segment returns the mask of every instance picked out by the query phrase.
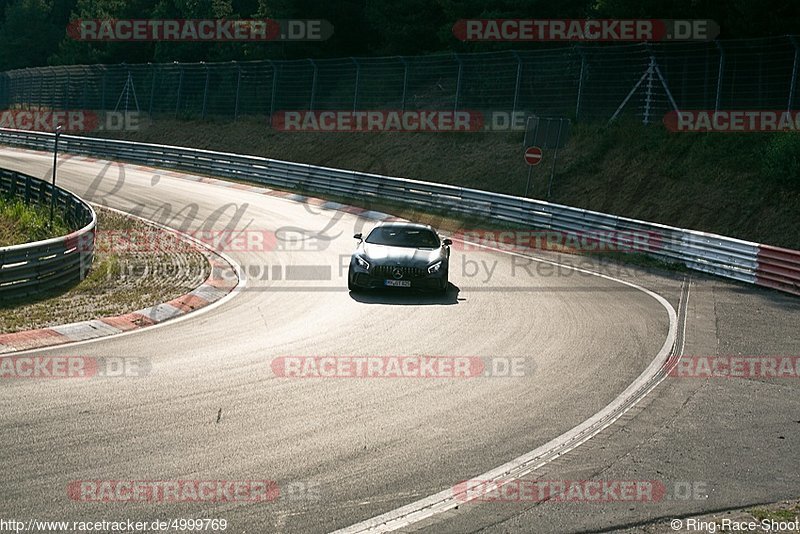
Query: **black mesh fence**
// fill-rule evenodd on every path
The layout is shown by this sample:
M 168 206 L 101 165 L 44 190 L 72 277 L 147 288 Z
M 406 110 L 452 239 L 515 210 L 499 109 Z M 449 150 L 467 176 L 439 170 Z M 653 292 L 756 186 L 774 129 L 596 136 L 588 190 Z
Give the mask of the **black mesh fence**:
M 785 36 L 764 39 L 612 45 L 582 44 L 540 50 L 422 56 L 213 63 L 134 64 L 42 67 L 0 73 L 0 104 L 4 109 L 27 108 L 138 111 L 156 116 L 213 117 L 269 116 L 280 110 L 495 110 L 607 120 L 616 114 L 631 114 L 651 122 L 671 109 L 793 109 L 798 100 L 797 78 L 800 52 L 796 38 Z

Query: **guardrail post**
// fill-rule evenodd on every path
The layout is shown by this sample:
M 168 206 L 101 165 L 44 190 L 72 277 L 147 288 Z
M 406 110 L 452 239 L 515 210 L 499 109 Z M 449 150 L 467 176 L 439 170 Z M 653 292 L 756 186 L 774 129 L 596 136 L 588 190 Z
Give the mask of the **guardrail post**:
M 241 68 L 238 63 L 239 62 L 233 61 L 237 68 L 237 79 L 235 99 L 234 112 L 234 121 L 238 120 L 239 102 L 240 95 L 241 73 Z
M 456 91 L 454 99 L 454 112 L 457 112 L 458 108 L 460 93 L 461 89 L 463 68 L 463 63 L 458 53 L 453 53 L 454 57 L 458 63 L 458 71 L 456 87 Z
M 360 65 L 356 58 L 350 57 L 351 61 L 355 64 L 356 68 L 355 85 L 354 89 L 353 106 L 353 112 L 355 112 L 357 108 L 358 94 L 359 83 L 360 75 Z
M 714 41 L 717 48 L 718 48 L 720 55 L 718 71 L 718 80 L 716 93 L 715 106 L 715 111 L 719 111 L 721 102 L 722 83 L 723 81 L 725 62 L 725 53 L 723 47 L 719 41 Z
M 794 36 L 789 36 L 790 41 L 794 48 L 794 58 L 793 62 L 792 75 L 789 92 L 787 109 L 788 113 L 792 111 L 794 95 L 796 87 L 797 74 L 800 62 L 800 48 L 798 45 Z
M 309 111 L 313 111 L 314 109 L 316 91 L 317 77 L 318 70 L 316 62 L 310 58 L 307 60 L 312 64 L 313 68 L 313 73 L 311 91 L 309 109 Z
M 517 68 L 515 86 L 512 108 L 512 122 L 517 109 L 519 92 L 521 81 L 522 67 L 522 63 L 521 59 L 519 55 L 516 51 L 512 51 L 513 56 L 517 59 Z
M 208 66 L 205 62 L 200 62 L 204 64 L 205 72 L 205 81 L 203 99 L 201 117 L 204 120 L 206 117 L 207 102 L 209 83 L 210 76 L 210 72 Z

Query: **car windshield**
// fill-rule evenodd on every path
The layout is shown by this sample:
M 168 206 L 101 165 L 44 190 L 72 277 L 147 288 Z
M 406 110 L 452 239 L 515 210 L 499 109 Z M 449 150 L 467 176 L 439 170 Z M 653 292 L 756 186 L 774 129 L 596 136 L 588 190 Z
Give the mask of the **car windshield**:
M 399 247 L 428 248 L 436 248 L 440 246 L 438 236 L 433 232 L 429 230 L 421 228 L 387 227 L 376 227 L 369 235 L 366 240 L 366 243 Z

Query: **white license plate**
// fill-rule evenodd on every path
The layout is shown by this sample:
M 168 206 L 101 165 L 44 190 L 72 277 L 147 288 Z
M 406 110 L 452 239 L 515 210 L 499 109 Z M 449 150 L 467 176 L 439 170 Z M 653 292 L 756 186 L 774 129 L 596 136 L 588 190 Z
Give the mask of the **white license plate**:
M 405 280 L 385 280 L 385 286 L 394 287 L 411 287 L 411 281 Z

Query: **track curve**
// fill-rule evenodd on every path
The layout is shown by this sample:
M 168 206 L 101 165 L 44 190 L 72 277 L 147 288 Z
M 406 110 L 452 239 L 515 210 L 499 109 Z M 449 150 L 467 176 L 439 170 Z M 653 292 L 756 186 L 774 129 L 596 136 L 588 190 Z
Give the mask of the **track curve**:
M 186 230 L 209 227 L 221 231 L 233 218 L 237 227 L 271 231 L 292 226 L 336 236 L 323 250 L 228 251 L 244 269 L 248 287 L 234 298 L 198 317 L 119 338 L 35 352 L 44 355 L 130 355 L 149 359 L 152 373 L 141 379 L 65 381 L 4 381 L 0 390 L 8 415 L 2 420 L 2 463 L 10 468 L 0 487 L 6 496 L 2 511 L 16 517 L 95 519 L 142 519 L 195 516 L 227 518 L 232 531 L 326 532 L 364 520 L 442 490 L 536 448 L 592 416 L 619 395 L 652 361 L 669 333 L 670 321 L 661 304 L 646 294 L 603 278 L 549 275 L 528 271 L 512 256 L 489 250 L 453 251 L 450 279 L 455 288 L 446 298 L 396 295 L 350 296 L 338 268 L 353 248 L 352 233 L 372 223 L 357 217 L 246 190 L 140 167 L 72 158 L 59 165 L 59 184 L 90 200 Z M 532 363 L 524 377 L 486 377 L 467 380 L 281 379 L 271 374 L 270 360 L 283 355 L 409 355 L 414 354 L 523 358 Z M 284 488 L 306 481 L 318 488 L 314 496 L 263 503 L 84 503 L 68 500 L 65 487 L 73 480 L 272 479 Z M 50 155 L 2 149 L 0 165 L 47 177 Z M 277 280 L 270 276 L 277 266 L 284 275 L 290 266 L 330 267 L 331 280 Z M 474 269 L 492 269 L 492 276 L 471 276 Z

